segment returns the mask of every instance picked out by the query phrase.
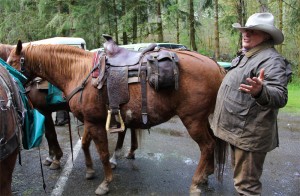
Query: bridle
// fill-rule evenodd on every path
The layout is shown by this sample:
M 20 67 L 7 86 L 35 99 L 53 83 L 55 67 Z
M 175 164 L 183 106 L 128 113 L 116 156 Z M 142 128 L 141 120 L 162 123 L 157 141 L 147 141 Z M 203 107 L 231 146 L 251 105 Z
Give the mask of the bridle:
M 21 70 L 20 72 L 24 74 L 25 72 L 25 66 L 24 68 L 25 62 L 25 57 L 23 56 L 20 58 L 20 62 Z

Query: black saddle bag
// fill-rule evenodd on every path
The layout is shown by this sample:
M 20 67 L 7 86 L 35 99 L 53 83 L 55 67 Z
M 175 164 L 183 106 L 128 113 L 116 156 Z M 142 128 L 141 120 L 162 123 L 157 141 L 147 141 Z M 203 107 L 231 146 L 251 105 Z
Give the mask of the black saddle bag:
M 177 91 L 178 87 L 179 74 L 178 65 L 178 56 L 173 52 L 166 50 L 160 50 L 160 51 L 147 54 L 146 56 L 147 62 L 147 78 L 150 85 L 152 87 L 157 91 L 162 89 L 169 88 L 175 88 Z

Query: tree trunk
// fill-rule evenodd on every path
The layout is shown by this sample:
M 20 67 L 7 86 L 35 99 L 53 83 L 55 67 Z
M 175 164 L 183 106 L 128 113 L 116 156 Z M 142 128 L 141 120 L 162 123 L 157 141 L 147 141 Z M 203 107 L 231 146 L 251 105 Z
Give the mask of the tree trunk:
M 113 20 L 114 18 L 114 23 L 115 29 L 114 27 L 115 31 L 115 41 L 118 45 L 119 44 L 118 35 L 118 26 L 117 11 L 116 0 L 113 0 L 113 11 L 114 15 Z
M 258 1 L 260 5 L 260 12 L 268 12 L 268 8 L 267 3 L 268 5 L 268 0 L 258 0 Z
M 137 43 L 137 34 L 138 30 L 137 25 L 138 27 L 138 20 L 137 22 L 138 18 L 137 16 L 138 10 L 136 9 L 133 11 L 133 20 L 132 18 L 133 22 L 132 27 L 133 27 L 132 32 L 133 30 L 132 39 L 133 43 Z M 134 0 L 133 5 L 136 7 L 137 3 L 138 5 L 138 0 Z
M 163 34 L 162 22 L 161 11 L 161 0 L 157 0 L 157 20 L 158 30 L 157 28 L 158 34 L 158 42 L 163 42 L 164 39 Z
M 189 0 L 189 18 L 190 30 L 189 28 L 190 32 L 190 41 L 191 49 L 195 51 L 197 51 L 197 48 L 195 40 L 195 22 L 193 0 Z
M 128 40 L 127 33 L 125 29 L 125 24 L 123 21 L 123 31 L 122 35 L 123 39 L 123 45 L 124 45 L 128 44 Z M 122 10 L 122 16 L 124 17 L 126 14 L 126 1 L 124 0 L 122 0 L 121 4 Z
M 283 31 L 283 0 L 279 0 L 279 30 Z M 282 44 L 278 45 L 278 52 L 281 53 L 282 53 Z
M 240 26 L 243 26 L 245 25 L 246 17 L 246 8 L 244 0 L 238 0 L 236 6 L 238 18 L 238 22 L 242 25 Z M 238 48 L 241 48 L 242 47 L 242 43 L 241 41 L 242 37 L 241 33 L 239 37 L 240 37 L 238 44 Z
M 180 43 L 180 38 L 179 23 L 179 12 L 177 12 L 176 19 L 176 39 L 177 43 Z M 175 4 L 176 3 L 177 6 L 178 4 L 178 0 L 176 0 Z
M 219 39 L 219 34 L 218 19 L 218 0 L 214 0 L 215 17 L 214 26 L 214 33 L 215 49 L 215 60 L 218 60 L 220 57 Z

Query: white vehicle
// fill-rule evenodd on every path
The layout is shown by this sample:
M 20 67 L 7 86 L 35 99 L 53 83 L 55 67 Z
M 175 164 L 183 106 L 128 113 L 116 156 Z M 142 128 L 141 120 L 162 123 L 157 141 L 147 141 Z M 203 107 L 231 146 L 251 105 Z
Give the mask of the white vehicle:
M 50 38 L 36 41 L 28 42 L 29 43 L 24 43 L 25 45 L 30 43 L 34 45 L 47 44 L 57 44 L 68 45 L 78 47 L 83 49 L 86 50 L 86 43 L 84 39 L 83 38 L 73 37 L 52 37 L 54 38 Z
M 119 45 L 119 47 L 121 47 L 125 48 L 129 50 L 137 51 L 141 51 L 143 50 L 151 44 L 152 43 L 140 43 L 136 44 L 122 45 Z M 162 48 L 177 49 L 179 48 L 184 49 L 188 49 L 187 47 L 181 44 L 171 43 L 156 43 L 157 45 L 157 47 Z M 91 50 L 91 52 L 95 52 L 99 50 L 103 51 L 105 49 L 101 48 L 99 48 Z

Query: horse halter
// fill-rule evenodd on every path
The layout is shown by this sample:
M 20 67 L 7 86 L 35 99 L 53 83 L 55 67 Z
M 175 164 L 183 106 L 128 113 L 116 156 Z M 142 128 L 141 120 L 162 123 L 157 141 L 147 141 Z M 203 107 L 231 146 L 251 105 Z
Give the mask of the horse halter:
M 29 79 L 29 74 L 27 73 L 26 75 L 25 64 L 25 57 L 23 56 L 21 56 L 20 61 L 20 71 L 23 75 L 27 77 L 27 79 L 23 84 L 24 86 L 29 82 L 28 77 Z
M 25 62 L 25 58 L 23 56 L 20 58 L 21 72 L 22 73 L 26 72 L 25 71 L 25 66 L 24 68 Z

